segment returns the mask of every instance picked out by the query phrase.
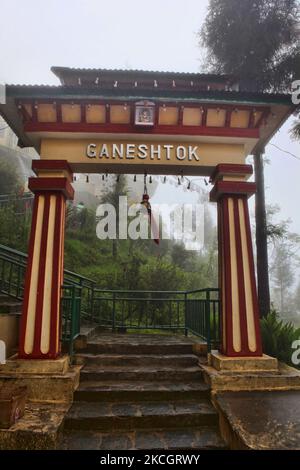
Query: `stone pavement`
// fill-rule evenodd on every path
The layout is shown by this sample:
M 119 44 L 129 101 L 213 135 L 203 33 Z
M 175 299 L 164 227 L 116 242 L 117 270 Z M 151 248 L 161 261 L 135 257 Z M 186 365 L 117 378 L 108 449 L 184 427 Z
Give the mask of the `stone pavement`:
M 71 405 L 64 403 L 48 403 L 28 402 L 26 406 L 24 416 L 15 424 L 8 429 L 0 429 L 0 450 L 42 450 L 55 449 L 57 444 L 59 430 L 68 409 Z
M 273 450 L 300 450 L 300 391 L 289 390 L 291 391 L 275 391 L 225 392 L 217 393 L 215 400 L 216 405 L 220 412 L 221 420 L 222 433 L 227 436 L 231 447 L 238 449 Z

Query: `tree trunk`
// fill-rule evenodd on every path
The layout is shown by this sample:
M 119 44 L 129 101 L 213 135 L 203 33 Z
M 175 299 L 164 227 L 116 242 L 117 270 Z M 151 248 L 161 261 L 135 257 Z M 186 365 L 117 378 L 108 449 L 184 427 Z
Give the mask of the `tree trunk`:
M 269 276 L 268 253 L 267 226 L 266 213 L 264 179 L 264 173 L 263 152 L 258 152 L 254 155 L 255 177 L 257 186 L 257 190 L 255 198 L 256 236 L 257 273 L 258 293 L 258 298 L 260 314 L 261 318 L 269 314 L 271 306 L 270 299 Z

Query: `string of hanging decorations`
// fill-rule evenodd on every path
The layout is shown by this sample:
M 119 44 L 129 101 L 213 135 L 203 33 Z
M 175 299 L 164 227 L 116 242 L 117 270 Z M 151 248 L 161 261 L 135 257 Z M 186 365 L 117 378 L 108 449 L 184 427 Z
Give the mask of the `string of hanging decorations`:
M 184 191 L 189 191 L 198 193 L 203 194 L 204 188 L 195 182 L 200 180 L 204 182 L 206 187 L 210 185 L 206 178 L 202 178 L 190 179 L 182 174 L 178 176 L 174 175 L 168 176 L 170 177 L 164 176 L 154 176 L 145 174 L 144 179 L 148 180 L 149 184 L 152 184 L 154 182 L 160 182 L 164 184 L 168 183 L 173 186 L 177 187 L 181 186 Z M 108 172 L 104 172 L 106 173 L 101 174 L 101 181 L 108 181 Z M 89 184 L 89 174 L 85 174 L 85 182 Z M 79 181 L 78 176 L 74 174 L 73 178 L 73 182 Z M 120 174 L 116 174 L 116 182 L 120 182 Z M 133 181 L 135 184 L 137 181 L 137 175 L 134 174 Z

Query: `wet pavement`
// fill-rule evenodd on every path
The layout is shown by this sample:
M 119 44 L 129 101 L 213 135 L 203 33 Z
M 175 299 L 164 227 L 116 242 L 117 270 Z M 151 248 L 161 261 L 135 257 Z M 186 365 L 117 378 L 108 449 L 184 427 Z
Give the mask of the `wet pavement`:
M 230 392 L 218 393 L 216 396 L 216 402 L 232 428 L 239 437 L 241 444 L 246 448 L 262 450 L 300 450 L 300 391 L 272 391 Z

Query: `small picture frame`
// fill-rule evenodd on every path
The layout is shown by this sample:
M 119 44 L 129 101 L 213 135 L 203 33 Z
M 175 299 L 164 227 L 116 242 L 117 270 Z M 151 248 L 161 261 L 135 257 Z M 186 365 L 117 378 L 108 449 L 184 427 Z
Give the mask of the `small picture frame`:
M 154 103 L 136 103 L 135 108 L 135 125 L 140 126 L 154 126 L 155 116 L 155 108 Z

